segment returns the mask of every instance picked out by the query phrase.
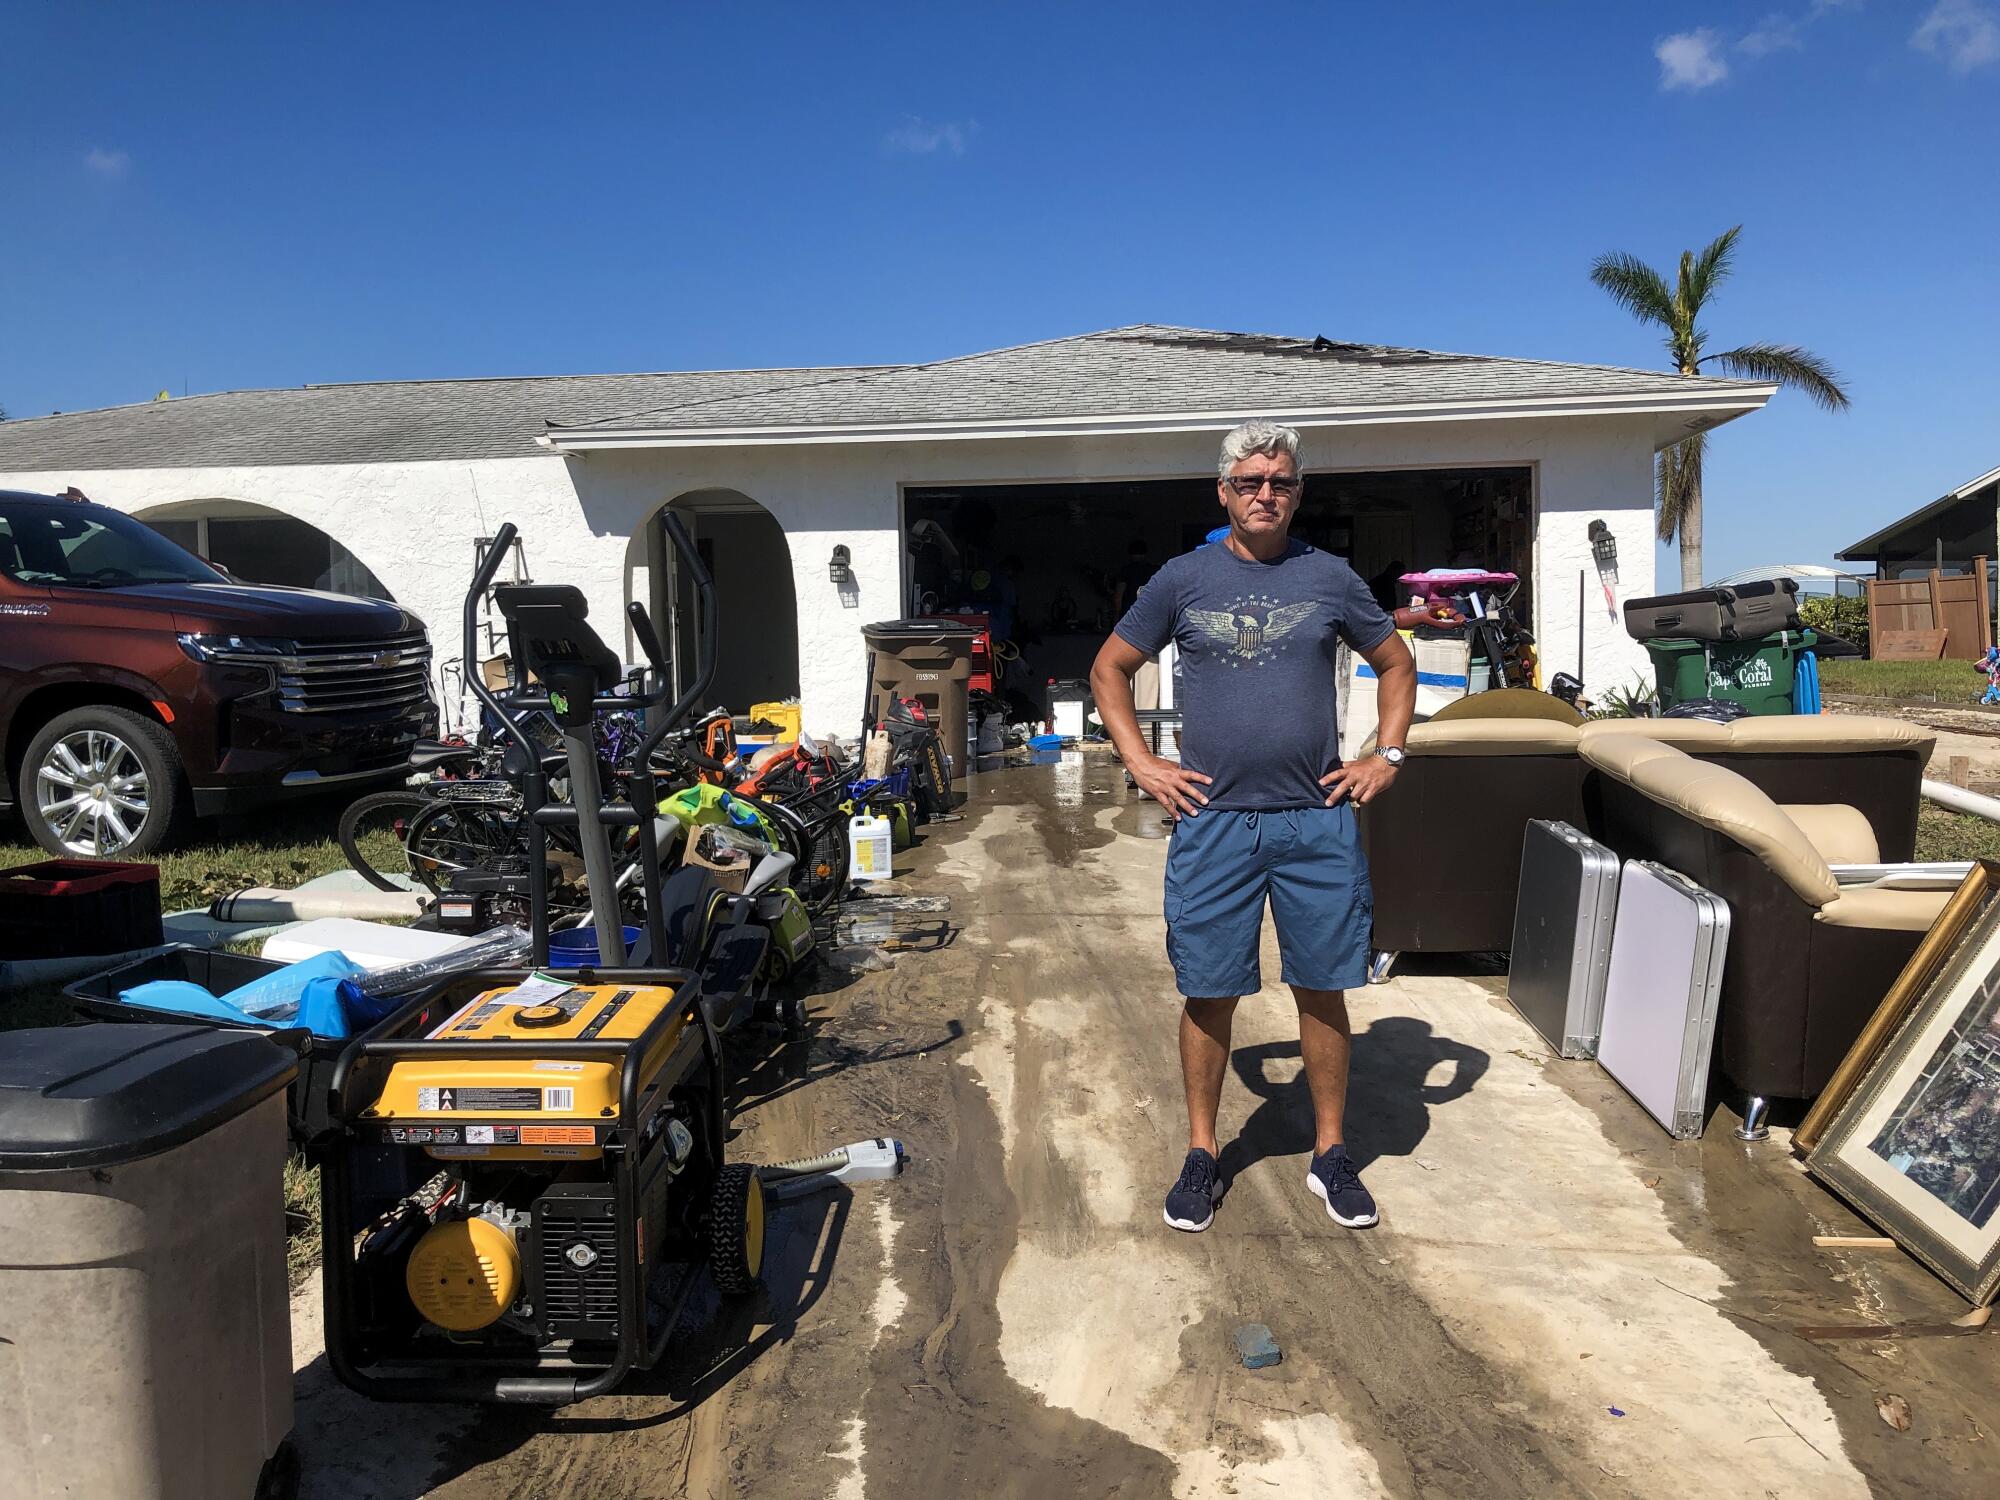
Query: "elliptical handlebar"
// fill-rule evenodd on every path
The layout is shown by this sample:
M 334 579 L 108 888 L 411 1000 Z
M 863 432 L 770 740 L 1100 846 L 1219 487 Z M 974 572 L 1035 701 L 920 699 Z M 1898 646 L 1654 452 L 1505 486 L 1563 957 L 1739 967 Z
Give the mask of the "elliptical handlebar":
M 463 606 L 463 650 L 466 667 L 464 680 L 484 706 L 492 712 L 507 734 L 539 761 L 541 751 L 485 682 L 478 650 L 478 611 L 480 603 L 490 588 L 518 533 L 514 523 L 502 522 L 477 570 Z

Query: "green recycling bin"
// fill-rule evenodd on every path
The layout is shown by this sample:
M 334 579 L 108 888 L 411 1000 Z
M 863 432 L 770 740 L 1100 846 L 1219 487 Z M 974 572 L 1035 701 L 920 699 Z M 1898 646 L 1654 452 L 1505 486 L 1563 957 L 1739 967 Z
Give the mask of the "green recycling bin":
M 1811 650 L 1816 638 L 1815 631 L 1780 631 L 1760 638 L 1733 642 L 1705 642 L 1679 638 L 1661 638 L 1644 643 L 1653 660 L 1661 710 L 1704 697 L 1738 703 L 1757 716 L 1793 713 L 1795 672 L 1799 657 Z

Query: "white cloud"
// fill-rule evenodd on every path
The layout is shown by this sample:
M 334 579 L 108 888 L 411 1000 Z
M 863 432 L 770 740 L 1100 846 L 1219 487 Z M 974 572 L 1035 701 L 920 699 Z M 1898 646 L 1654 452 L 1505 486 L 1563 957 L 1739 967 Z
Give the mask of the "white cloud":
M 1912 47 L 1942 59 L 1953 73 L 1963 74 L 2000 59 L 2000 23 L 1992 10 L 1970 0 L 1938 0 L 1909 40 Z
M 1737 42 L 1737 48 L 1752 57 L 1760 57 L 1780 50 L 1795 50 L 1803 47 L 1802 24 L 1799 20 L 1775 13 L 1766 17 Z
M 1720 54 L 1720 39 L 1717 32 L 1709 27 L 1669 36 L 1657 43 L 1654 52 L 1661 66 L 1661 87 L 1666 90 L 1679 88 L 1698 90 L 1720 82 L 1728 75 L 1728 66 Z
M 122 150 L 109 150 L 95 146 L 84 157 L 84 164 L 91 172 L 110 178 L 123 177 L 132 162 L 129 153 Z
M 978 128 L 976 120 L 930 122 L 915 116 L 907 116 L 903 123 L 888 133 L 883 142 L 891 152 L 918 155 L 932 155 L 944 152 L 956 156 L 963 155 L 971 138 Z

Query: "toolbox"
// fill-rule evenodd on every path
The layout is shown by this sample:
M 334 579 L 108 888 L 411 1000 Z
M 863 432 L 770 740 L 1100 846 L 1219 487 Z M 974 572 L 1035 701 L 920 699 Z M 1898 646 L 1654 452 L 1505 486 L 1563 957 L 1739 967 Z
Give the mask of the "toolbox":
M 1729 906 L 1719 897 L 1659 863 L 1630 860 L 1621 873 L 1597 1059 L 1600 1065 L 1676 1139 L 1698 1139 L 1704 1128 L 1713 1043 L 1730 922 Z
M 1597 1055 L 1619 885 L 1620 863 L 1614 852 L 1565 823 L 1535 818 L 1526 826 L 1508 983 L 1508 999 L 1561 1057 L 1586 1060 Z

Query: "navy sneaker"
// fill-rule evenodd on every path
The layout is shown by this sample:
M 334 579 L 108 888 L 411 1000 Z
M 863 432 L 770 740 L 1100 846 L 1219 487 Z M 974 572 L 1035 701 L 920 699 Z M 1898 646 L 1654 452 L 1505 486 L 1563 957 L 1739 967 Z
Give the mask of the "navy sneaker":
M 1188 1232 L 1200 1232 L 1212 1224 L 1214 1203 L 1221 1193 L 1221 1180 L 1216 1159 L 1206 1150 L 1195 1148 L 1188 1152 L 1177 1181 L 1166 1197 L 1164 1219 L 1169 1226 Z
M 1375 1201 L 1361 1182 L 1358 1171 L 1342 1145 L 1336 1145 L 1323 1155 L 1312 1158 L 1307 1179 L 1309 1190 L 1325 1203 L 1329 1216 L 1344 1227 L 1356 1228 L 1372 1226 L 1377 1223 L 1378 1215 Z

